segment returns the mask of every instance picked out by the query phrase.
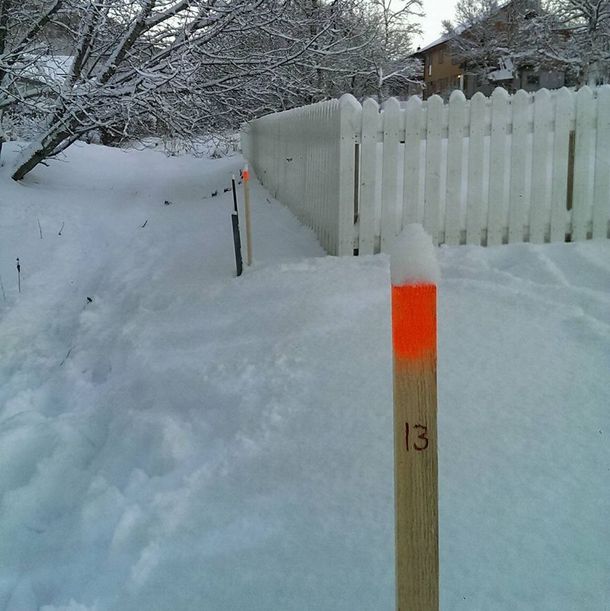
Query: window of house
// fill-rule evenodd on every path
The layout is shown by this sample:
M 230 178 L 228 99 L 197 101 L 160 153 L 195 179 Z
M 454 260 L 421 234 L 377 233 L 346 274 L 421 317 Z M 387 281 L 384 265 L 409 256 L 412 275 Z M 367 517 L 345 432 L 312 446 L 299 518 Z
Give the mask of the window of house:
M 439 64 L 443 64 L 444 62 L 444 51 L 441 47 L 438 52 L 438 62 Z
M 527 74 L 526 79 L 527 85 L 531 85 L 535 86 L 540 84 L 540 78 L 538 74 L 534 74 L 530 73 L 531 74 Z
M 432 65 L 431 61 L 428 65 L 428 76 L 431 76 L 432 74 Z

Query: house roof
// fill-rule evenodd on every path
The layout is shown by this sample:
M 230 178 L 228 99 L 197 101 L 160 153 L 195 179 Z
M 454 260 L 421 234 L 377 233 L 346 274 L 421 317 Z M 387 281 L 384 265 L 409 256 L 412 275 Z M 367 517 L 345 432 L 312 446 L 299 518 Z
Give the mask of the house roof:
M 466 26 L 455 27 L 454 31 L 449 34 L 444 35 L 424 47 L 418 48 L 418 50 L 411 55 L 415 56 L 418 55 L 449 41 L 462 33 L 469 28 L 465 27 Z
M 419 48 L 415 54 L 426 52 L 430 49 L 450 40 L 455 34 L 448 34 L 441 37 L 430 43 L 424 47 Z
M 474 25 L 474 23 L 459 25 L 450 33 L 444 35 L 423 47 L 421 47 L 411 56 L 416 56 L 442 44 L 449 41 L 453 38 L 460 35 Z M 499 3 L 494 13 L 512 4 L 516 0 L 506 0 Z M 481 21 L 487 17 L 481 17 Z

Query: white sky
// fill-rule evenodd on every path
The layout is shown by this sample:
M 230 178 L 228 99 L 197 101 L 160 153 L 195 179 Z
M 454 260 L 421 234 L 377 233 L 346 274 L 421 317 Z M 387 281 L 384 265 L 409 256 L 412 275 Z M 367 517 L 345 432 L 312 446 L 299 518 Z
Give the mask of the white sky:
M 426 45 L 440 37 L 442 30 L 441 22 L 445 19 L 453 20 L 456 0 L 424 0 L 423 5 L 426 16 L 421 22 L 423 33 L 421 39 L 414 40 L 414 47 Z

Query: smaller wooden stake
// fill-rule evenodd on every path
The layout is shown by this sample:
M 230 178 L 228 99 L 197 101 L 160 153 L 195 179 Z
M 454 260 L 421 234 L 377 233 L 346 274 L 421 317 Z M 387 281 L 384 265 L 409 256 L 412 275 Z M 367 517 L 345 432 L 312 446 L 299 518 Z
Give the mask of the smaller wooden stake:
M 16 264 L 18 276 L 18 290 L 20 294 L 21 292 L 20 274 L 21 270 L 20 261 L 18 257 L 16 260 L 17 263 Z
M 246 228 L 247 250 L 247 264 L 249 267 L 252 263 L 252 247 L 251 224 L 250 198 L 249 183 L 250 173 L 249 171 L 247 163 L 242 173 L 244 188 L 244 202 L 245 206 Z

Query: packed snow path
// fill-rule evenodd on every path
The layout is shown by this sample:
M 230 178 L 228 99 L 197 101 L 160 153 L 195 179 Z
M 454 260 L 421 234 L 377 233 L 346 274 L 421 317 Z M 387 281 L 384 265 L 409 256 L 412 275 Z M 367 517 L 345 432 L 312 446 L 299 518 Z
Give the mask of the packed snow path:
M 12 184 L 4 167 L 0 175 L 0 334 L 0 609 L 9 611 L 108 610 L 389 611 L 394 605 L 389 267 L 386 256 L 346 259 L 325 257 L 312 234 L 255 184 L 253 196 L 255 266 L 236 280 L 230 226 L 230 175 L 244 162 L 238 157 L 215 161 L 77 145 L 66 163 L 40 169 L 22 185 Z M 606 242 L 561 245 L 441 249 L 439 344 L 440 510 L 442 609 L 597 611 L 610 608 L 610 414 L 610 244 Z M 22 263 L 22 293 L 17 293 L 16 256 Z

